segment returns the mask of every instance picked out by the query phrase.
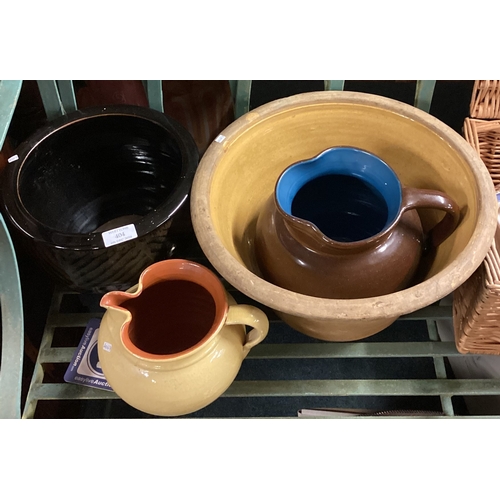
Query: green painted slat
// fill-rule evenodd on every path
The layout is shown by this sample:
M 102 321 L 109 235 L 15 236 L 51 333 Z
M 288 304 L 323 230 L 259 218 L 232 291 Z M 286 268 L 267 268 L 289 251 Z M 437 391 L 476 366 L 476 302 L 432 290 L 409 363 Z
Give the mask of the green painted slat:
M 248 359 L 262 359 L 309 358 L 381 358 L 420 357 L 462 356 L 457 350 L 454 342 L 378 342 L 358 342 L 356 343 L 329 343 L 307 344 L 261 344 L 253 348 L 248 355 Z
M 22 416 L 23 419 L 29 418 L 29 419 L 33 418 L 35 413 L 38 401 L 33 391 L 33 387 L 41 385 L 44 376 L 44 372 L 43 368 L 41 364 L 37 362 L 33 372 L 29 390 L 26 399 Z
M 399 320 L 424 320 L 431 319 L 435 320 L 440 319 L 448 319 L 452 317 L 452 306 L 444 306 L 438 305 L 436 306 L 429 306 L 414 312 L 401 316 Z
M 77 105 L 73 82 L 72 80 L 58 80 L 57 83 L 60 95 L 61 100 L 65 113 L 70 113 L 77 110 Z
M 0 80 L 0 149 L 2 149 L 8 130 L 21 90 L 22 84 L 22 80 Z
M 302 397 L 335 396 L 438 396 L 442 394 L 465 395 L 500 395 L 500 380 L 485 379 L 469 380 L 447 380 L 428 379 L 424 380 L 297 380 L 275 381 L 235 381 L 221 397 Z M 33 384 L 32 389 L 32 397 L 39 400 L 74 399 L 119 399 L 117 395 L 113 392 L 71 384 L 55 384 Z
M 436 80 L 418 80 L 417 83 L 415 97 L 414 106 L 424 111 L 429 112 L 431 106 Z
M 447 378 L 446 370 L 445 367 L 444 362 L 442 358 L 435 358 L 434 361 L 436 376 L 439 378 Z M 430 339 L 436 343 L 439 342 L 439 336 L 437 330 L 436 322 L 432 320 L 428 320 L 427 323 L 428 334 Z
M 436 377 L 440 379 L 446 379 L 447 375 L 443 357 L 436 358 L 436 356 L 433 360 L 435 369 Z M 452 400 L 450 396 L 445 395 L 440 397 L 442 409 L 444 414 L 450 416 L 454 416 L 454 410 Z M 439 336 L 436 323 L 434 320 L 426 320 L 428 334 L 430 339 L 437 344 L 439 341 Z
M 304 416 L 299 419 L 340 419 L 353 418 L 366 420 L 367 419 L 385 420 L 416 419 L 438 419 L 445 420 L 457 418 L 454 416 L 441 415 L 419 416 L 360 416 L 352 417 L 329 415 L 323 416 Z M 481 415 L 477 416 L 473 415 L 474 416 L 460 416 L 459 419 L 498 419 L 498 415 Z
M 77 348 L 75 347 L 60 347 L 58 348 L 49 348 L 43 351 L 40 350 L 38 358 L 38 363 L 70 363 L 72 359 L 74 353 Z
M 146 93 L 148 98 L 149 106 L 153 109 L 162 112 L 164 111 L 163 101 L 162 84 L 162 80 L 146 80 L 145 83 Z
M 340 358 L 397 358 L 406 357 L 419 358 L 423 357 L 462 356 L 457 350 L 454 342 L 431 342 L 393 343 L 387 342 L 373 343 L 350 343 L 292 344 L 261 344 L 253 348 L 246 359 L 317 359 Z M 52 348 L 40 350 L 39 357 L 39 363 L 70 363 L 76 347 Z
M 0 418 L 20 418 L 22 373 L 23 365 L 24 336 L 23 307 L 19 272 L 12 242 L 3 218 L 0 213 L 0 295 L 2 330 L 1 340 L 2 344 L 2 353 L 0 369 Z
M 0 386 L 0 418 L 19 418 L 21 413 L 21 394 L 24 340 L 23 306 L 19 272 L 15 252 L 10 235 L 2 215 L 0 213 L 0 297 L 2 330 L 1 339 Z M 0 85 L 0 150 L 3 145 L 20 93 L 22 85 L 22 80 L 1 80 Z
M 451 396 L 440 396 L 442 408 L 444 414 L 451 417 L 455 415 L 455 411 L 454 410 Z
M 235 88 L 235 95 L 234 99 L 235 105 L 235 118 L 238 118 L 249 111 L 250 103 L 252 80 L 237 80 Z
M 47 117 L 49 121 L 64 115 L 64 109 L 61 101 L 57 84 L 55 80 L 37 80 L 38 86 L 42 100 Z
M 427 380 L 298 380 L 276 381 L 237 381 L 232 384 L 223 396 L 230 397 L 262 397 L 279 396 L 283 397 L 318 396 L 436 396 L 443 394 L 466 395 L 500 395 L 500 380 L 483 379 L 479 380 L 445 380 L 429 379 Z
M 345 80 L 324 80 L 325 90 L 330 91 L 343 91 L 344 89 Z
M 95 389 L 90 387 L 66 383 L 56 383 L 46 384 L 34 383 L 31 388 L 31 398 L 34 400 L 72 400 L 81 399 L 85 400 L 94 399 L 100 400 L 105 399 L 119 399 L 119 397 L 113 392 L 100 389 Z

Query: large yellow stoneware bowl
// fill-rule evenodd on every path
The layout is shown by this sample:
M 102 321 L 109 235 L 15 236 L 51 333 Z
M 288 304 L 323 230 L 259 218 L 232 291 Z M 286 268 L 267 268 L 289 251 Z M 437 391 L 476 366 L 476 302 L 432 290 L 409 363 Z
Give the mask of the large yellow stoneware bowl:
M 302 94 L 269 103 L 246 114 L 226 128 L 207 150 L 199 165 L 192 188 L 191 209 L 194 229 L 202 250 L 221 275 L 241 292 L 275 310 L 284 321 L 297 330 L 316 338 L 332 341 L 350 341 L 373 335 L 388 326 L 400 316 L 422 308 L 449 294 L 466 280 L 481 263 L 494 237 L 497 213 L 495 193 L 488 171 L 478 156 L 461 136 L 434 117 L 409 105 L 386 98 L 363 93 L 326 91 Z M 253 250 L 256 220 L 265 202 L 274 190 L 276 181 L 285 168 L 295 162 L 311 158 L 328 148 L 341 145 L 356 147 L 372 152 L 392 167 L 404 185 L 444 191 L 460 205 L 461 220 L 455 232 L 440 246 L 423 279 L 419 284 L 396 293 L 365 299 L 325 299 L 300 294 L 278 287 L 262 278 L 256 265 Z M 420 212 L 424 228 L 429 228 L 442 217 L 442 212 L 426 210 Z

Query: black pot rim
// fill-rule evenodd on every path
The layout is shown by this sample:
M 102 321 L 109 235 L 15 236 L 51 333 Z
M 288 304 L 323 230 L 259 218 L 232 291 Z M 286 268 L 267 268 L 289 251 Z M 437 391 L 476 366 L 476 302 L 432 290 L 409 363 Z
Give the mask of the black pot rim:
M 103 231 L 96 231 L 89 233 L 67 233 L 54 230 L 33 217 L 21 201 L 19 193 L 19 179 L 22 168 L 29 155 L 49 136 L 75 123 L 104 116 L 130 116 L 148 120 L 165 129 L 176 141 L 181 152 L 182 163 L 179 181 L 174 191 L 166 201 L 134 223 L 138 239 L 146 235 L 170 220 L 173 216 L 187 200 L 199 159 L 198 149 L 194 140 L 188 131 L 175 120 L 156 110 L 145 107 L 129 105 L 115 105 L 87 108 L 75 111 L 51 121 L 39 129 L 16 148 L 13 157 L 19 157 L 7 164 L 4 173 L 2 194 L 3 198 L 3 209 L 11 223 L 30 238 L 61 248 L 76 250 L 98 250 L 106 247 L 102 235 Z

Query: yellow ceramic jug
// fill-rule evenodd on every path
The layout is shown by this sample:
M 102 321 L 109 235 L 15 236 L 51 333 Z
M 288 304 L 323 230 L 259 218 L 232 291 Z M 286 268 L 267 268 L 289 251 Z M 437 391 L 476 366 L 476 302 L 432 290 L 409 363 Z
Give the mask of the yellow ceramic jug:
M 114 391 L 127 403 L 144 412 L 160 416 L 177 416 L 197 411 L 217 399 L 232 383 L 249 351 L 266 337 L 269 325 L 266 314 L 251 305 L 237 305 L 216 276 L 208 269 L 194 262 L 178 259 L 171 259 L 151 265 L 141 275 L 138 285 L 126 292 L 110 292 L 103 296 L 101 304 L 106 310 L 100 326 L 98 338 L 98 354 L 103 373 Z M 245 325 L 253 327 L 247 335 Z

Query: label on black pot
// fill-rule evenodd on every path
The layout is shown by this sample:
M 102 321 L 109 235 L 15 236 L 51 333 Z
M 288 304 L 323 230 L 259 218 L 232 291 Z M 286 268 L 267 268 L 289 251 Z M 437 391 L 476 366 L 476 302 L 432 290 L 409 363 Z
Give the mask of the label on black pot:
M 98 353 L 98 333 L 101 319 L 94 318 L 90 320 L 80 342 L 66 371 L 64 378 L 66 382 L 112 391 L 112 390 L 104 375 L 99 362 Z
M 109 247 L 130 240 L 137 238 L 137 232 L 134 224 L 130 224 L 124 226 L 103 232 L 102 235 L 105 247 Z

